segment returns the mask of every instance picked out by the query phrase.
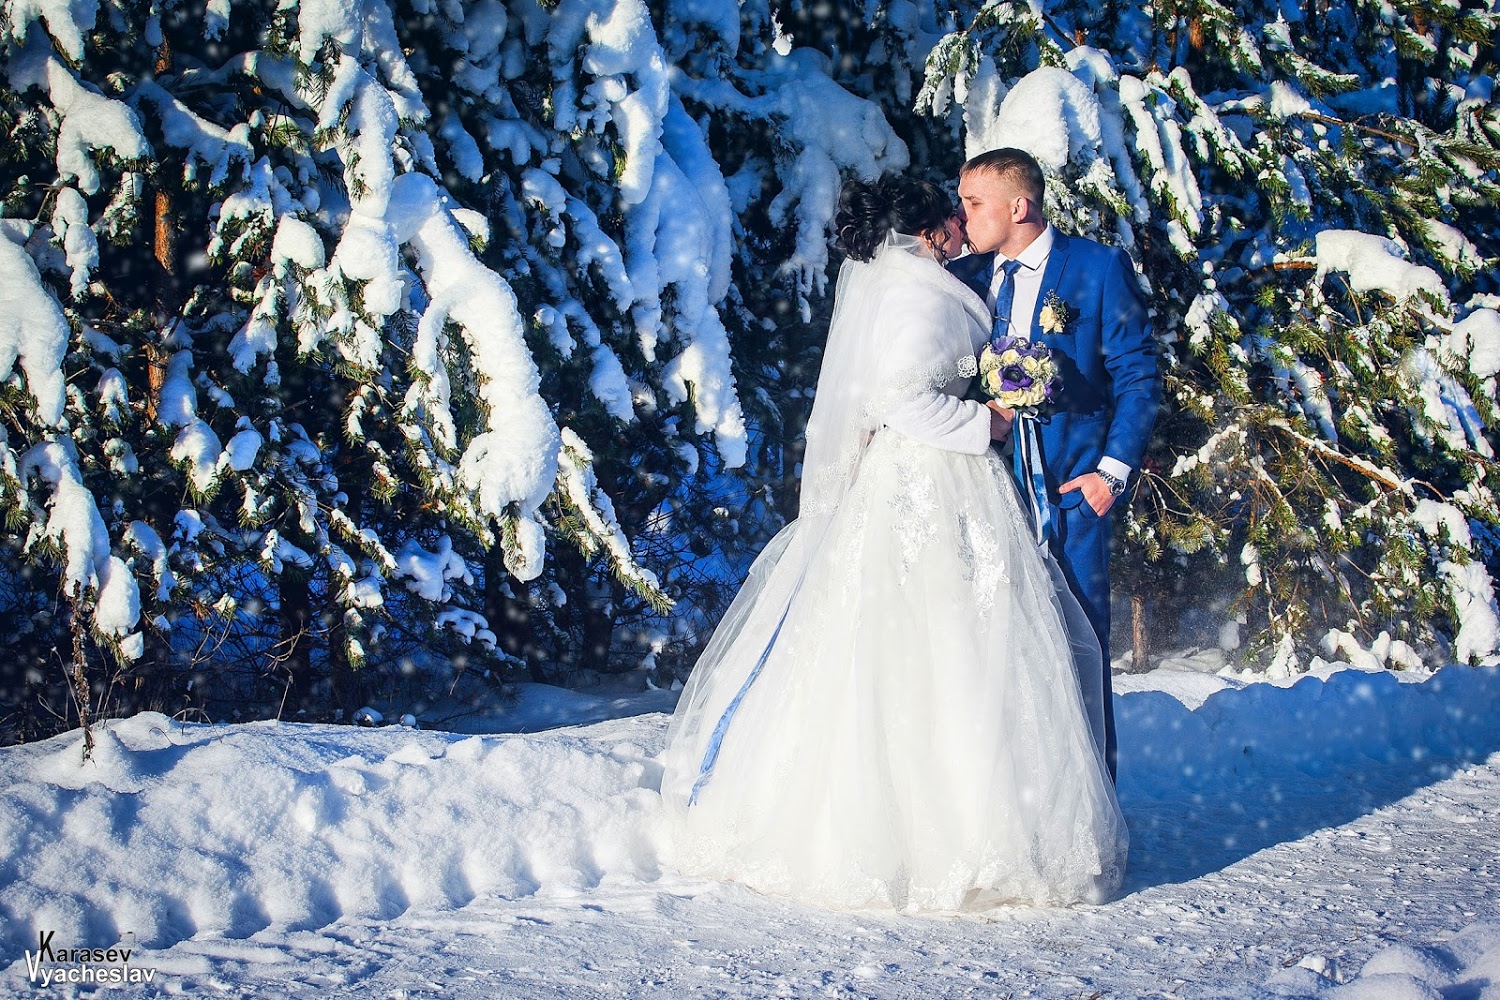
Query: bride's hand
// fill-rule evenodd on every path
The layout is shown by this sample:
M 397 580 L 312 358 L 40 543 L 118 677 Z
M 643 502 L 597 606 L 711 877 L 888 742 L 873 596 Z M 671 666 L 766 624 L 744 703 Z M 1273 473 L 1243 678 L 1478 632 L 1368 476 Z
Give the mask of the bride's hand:
M 991 412 L 990 419 L 990 431 L 991 439 L 995 441 L 1004 441 L 1009 437 L 1014 423 L 1015 413 L 1012 409 L 1002 406 L 998 402 L 991 400 L 985 404 Z

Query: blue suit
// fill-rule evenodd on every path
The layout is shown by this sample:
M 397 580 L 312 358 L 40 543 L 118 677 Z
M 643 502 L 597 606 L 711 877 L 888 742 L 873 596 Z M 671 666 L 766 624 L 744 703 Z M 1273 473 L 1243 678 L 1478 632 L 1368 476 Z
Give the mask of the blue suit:
M 1042 414 L 1039 432 L 1048 497 L 1055 520 L 1053 552 L 1095 630 L 1104 652 L 1106 756 L 1112 775 L 1116 770 L 1116 745 L 1109 670 L 1109 559 L 1111 519 L 1098 517 L 1079 491 L 1059 495 L 1060 484 L 1097 469 L 1100 459 L 1107 455 L 1139 470 L 1162 398 L 1157 349 L 1130 259 L 1122 250 L 1054 231 L 1054 243 L 1047 260 L 1030 328 L 1032 341 L 1048 346 L 1060 368 L 1059 394 Z M 986 299 L 989 293 L 995 254 L 968 255 L 949 264 L 950 271 Z M 1062 333 L 1043 332 L 1038 318 L 1049 292 L 1057 292 L 1069 315 Z

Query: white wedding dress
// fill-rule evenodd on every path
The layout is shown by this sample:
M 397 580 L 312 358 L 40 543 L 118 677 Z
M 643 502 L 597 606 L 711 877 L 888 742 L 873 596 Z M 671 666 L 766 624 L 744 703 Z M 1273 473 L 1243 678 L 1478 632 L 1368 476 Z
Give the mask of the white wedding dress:
M 683 691 L 662 757 L 662 790 L 672 825 L 670 860 L 680 871 L 743 883 L 763 892 L 833 907 L 957 911 L 1010 902 L 1053 904 L 1105 900 L 1121 886 L 1128 848 L 1126 828 L 1103 760 L 1098 645 L 1052 560 L 1039 549 L 1005 464 L 990 449 L 988 411 L 963 397 L 989 327 L 986 305 L 906 237 L 892 236 L 871 263 L 845 263 L 808 437 L 801 515 L 763 551 Z

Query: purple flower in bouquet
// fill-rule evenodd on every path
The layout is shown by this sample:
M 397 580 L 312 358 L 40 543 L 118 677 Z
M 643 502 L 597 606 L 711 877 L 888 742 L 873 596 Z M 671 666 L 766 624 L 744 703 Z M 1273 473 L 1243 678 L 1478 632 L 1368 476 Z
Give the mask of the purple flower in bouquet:
M 1020 411 L 1033 413 L 1041 406 L 1052 399 L 1060 373 L 1049 348 L 1026 339 L 1007 336 L 994 338 L 984 349 L 979 360 L 981 384 L 987 394 L 1006 407 Z

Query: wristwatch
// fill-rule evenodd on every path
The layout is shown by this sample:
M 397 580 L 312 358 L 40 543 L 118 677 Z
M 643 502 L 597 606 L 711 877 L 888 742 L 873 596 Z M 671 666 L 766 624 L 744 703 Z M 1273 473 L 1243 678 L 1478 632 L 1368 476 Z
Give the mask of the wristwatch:
M 1126 481 L 1108 472 L 1101 469 L 1095 471 L 1108 487 L 1112 496 L 1117 497 L 1123 494 L 1126 488 Z

